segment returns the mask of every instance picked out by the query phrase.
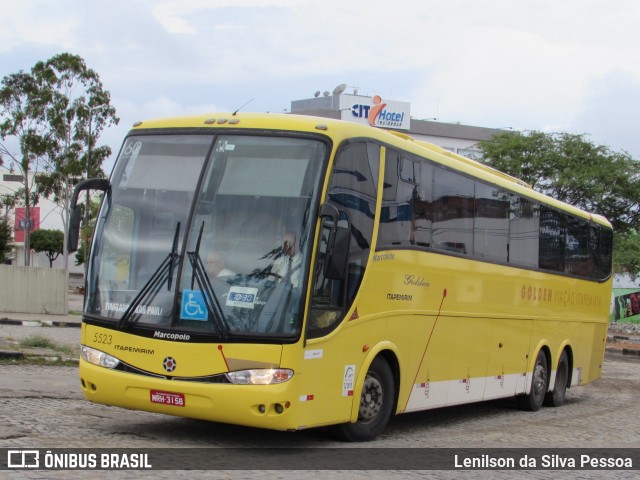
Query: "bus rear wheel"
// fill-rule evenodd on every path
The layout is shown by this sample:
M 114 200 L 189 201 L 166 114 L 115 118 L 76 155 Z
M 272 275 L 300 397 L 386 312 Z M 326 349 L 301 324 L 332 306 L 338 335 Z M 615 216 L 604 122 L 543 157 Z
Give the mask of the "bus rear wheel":
M 546 356 L 544 352 L 540 350 L 537 355 L 533 370 L 531 387 L 529 393 L 518 396 L 518 404 L 521 409 L 529 411 L 538 411 L 541 407 L 545 398 L 547 391 L 549 379 L 548 378 L 548 364 Z
M 389 365 L 382 357 L 375 357 L 367 373 L 361 394 L 358 418 L 355 423 L 340 424 L 335 427 L 335 433 L 341 438 L 350 442 L 372 440 L 384 430 L 392 413 L 395 391 L 393 374 Z
M 569 371 L 568 366 L 568 357 L 565 351 L 563 351 L 560 358 L 556 372 L 555 384 L 553 390 L 547 393 L 545 397 L 544 405 L 558 407 L 564 404 L 567 386 L 568 386 Z

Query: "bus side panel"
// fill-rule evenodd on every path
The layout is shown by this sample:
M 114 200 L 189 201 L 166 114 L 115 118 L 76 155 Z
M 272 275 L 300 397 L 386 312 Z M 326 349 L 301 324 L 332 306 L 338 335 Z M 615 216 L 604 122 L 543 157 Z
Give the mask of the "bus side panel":
M 594 325 L 593 331 L 592 350 L 591 361 L 589 365 L 589 371 L 583 376 L 582 381 L 583 383 L 587 383 L 600 377 L 602 373 L 602 369 L 604 358 L 608 328 L 608 324 L 604 323 Z
M 354 400 L 360 402 L 359 394 L 354 391 L 356 380 L 367 356 L 368 346 L 372 346 L 385 336 L 387 319 L 380 319 L 372 321 L 365 321 L 353 328 L 343 328 L 328 337 L 309 341 L 304 349 L 294 345 L 285 345 L 283 349 L 282 367 L 295 369 L 297 395 L 291 409 L 297 410 L 298 418 L 304 418 L 304 425 L 298 426 L 302 428 L 349 422 Z
M 486 399 L 511 396 L 522 390 L 527 359 L 531 326 L 531 322 L 526 320 L 511 320 L 444 316 L 439 319 L 425 353 L 420 369 L 411 388 L 411 397 L 407 403 L 406 411 L 426 409 L 441 406 L 468 403 Z
M 523 319 L 497 319 L 485 321 L 485 327 L 492 332 L 488 345 L 489 355 L 489 362 L 487 368 L 487 376 L 484 399 L 491 399 L 514 395 L 524 392 L 525 375 L 532 325 L 532 321 Z
M 380 316 L 389 313 L 389 331 L 386 337 L 396 344 L 406 360 L 402 372 L 398 411 L 409 411 L 521 394 L 528 391 L 535 357 L 542 345 L 549 349 L 551 360 L 548 372 L 553 379 L 559 354 L 564 346 L 569 346 L 574 357 L 572 384 L 584 383 L 600 376 L 603 341 L 596 331 L 606 333 L 606 325 L 601 323 L 606 317 L 609 287 L 605 284 L 579 280 L 532 270 L 524 270 L 447 255 L 407 250 L 388 251 L 373 263 L 360 292 L 370 290 L 366 298 L 358 297 L 355 302 L 359 313 Z M 409 323 L 408 318 L 418 319 Z

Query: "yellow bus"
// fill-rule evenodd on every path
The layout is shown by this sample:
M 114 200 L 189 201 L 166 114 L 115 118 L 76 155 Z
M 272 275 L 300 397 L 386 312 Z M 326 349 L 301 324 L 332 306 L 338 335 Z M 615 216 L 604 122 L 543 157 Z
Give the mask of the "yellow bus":
M 567 388 L 587 383 L 601 376 L 611 296 L 612 229 L 607 220 L 542 195 L 508 175 L 409 136 L 348 122 L 307 116 L 231 113 L 140 122 L 126 137 L 109 180 L 90 179 L 79 185 L 73 196 L 70 249 L 77 248 L 81 192 L 91 188 L 105 191 L 91 248 L 81 339 L 80 379 L 85 398 L 98 403 L 198 419 L 279 430 L 331 426 L 349 441 L 369 440 L 382 433 L 391 415 L 511 396 L 526 410 L 562 405 Z

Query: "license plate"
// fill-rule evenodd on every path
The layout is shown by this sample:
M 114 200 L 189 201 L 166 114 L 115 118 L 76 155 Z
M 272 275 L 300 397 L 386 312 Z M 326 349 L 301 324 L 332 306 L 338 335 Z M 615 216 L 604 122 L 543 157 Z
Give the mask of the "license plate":
M 184 407 L 185 405 L 185 398 L 184 394 L 180 393 L 151 390 L 150 393 L 150 399 L 151 403 L 155 403 L 160 404 L 177 406 Z

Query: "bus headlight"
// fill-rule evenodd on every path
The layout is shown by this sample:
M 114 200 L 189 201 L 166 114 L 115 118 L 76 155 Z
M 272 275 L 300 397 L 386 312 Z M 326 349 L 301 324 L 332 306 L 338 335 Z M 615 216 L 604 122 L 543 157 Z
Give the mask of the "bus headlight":
M 83 359 L 92 364 L 103 367 L 112 369 L 116 367 L 120 362 L 118 359 L 101 351 L 85 346 L 81 346 L 81 355 Z
M 289 380 L 293 376 L 294 372 L 289 369 L 251 369 L 226 373 L 226 376 L 230 382 L 234 384 L 257 385 L 267 385 L 283 383 Z

